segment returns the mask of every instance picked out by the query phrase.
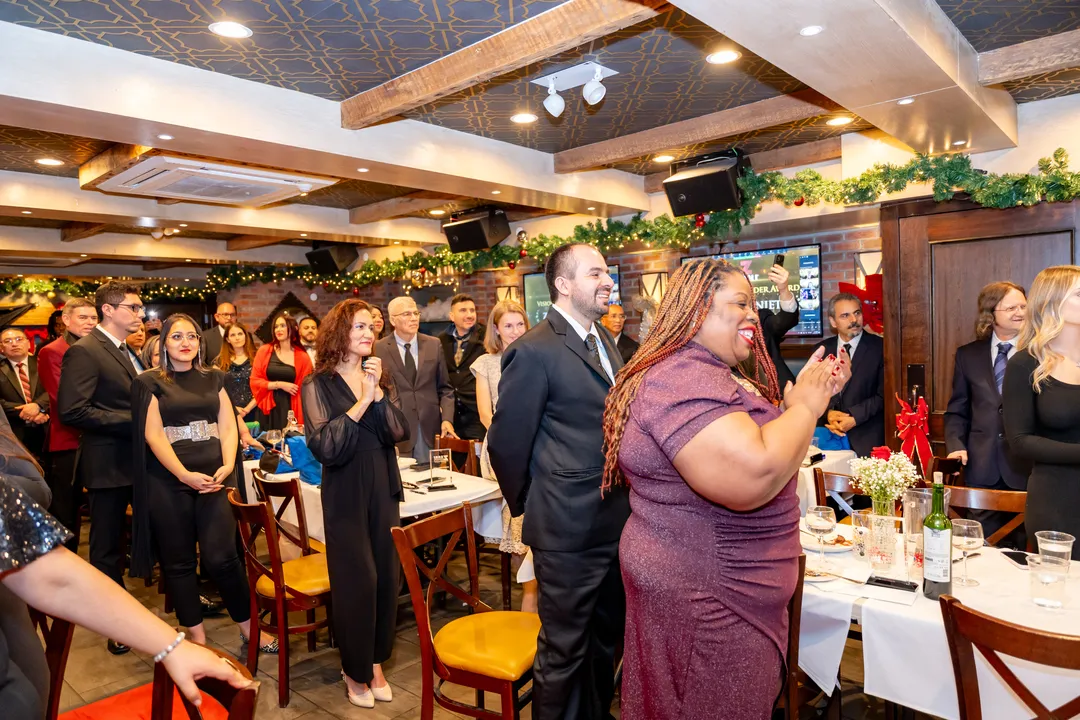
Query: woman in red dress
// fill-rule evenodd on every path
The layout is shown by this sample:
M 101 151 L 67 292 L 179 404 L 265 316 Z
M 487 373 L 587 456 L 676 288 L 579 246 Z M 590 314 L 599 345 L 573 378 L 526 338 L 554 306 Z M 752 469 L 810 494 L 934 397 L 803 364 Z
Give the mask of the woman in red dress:
M 288 411 L 292 409 L 298 424 L 304 424 L 299 389 L 304 380 L 313 370 L 309 356 L 301 344 L 297 321 L 287 313 L 282 312 L 275 317 L 272 326 L 273 340 L 257 350 L 252 368 L 250 384 L 257 406 L 267 417 L 266 430 L 286 428 Z

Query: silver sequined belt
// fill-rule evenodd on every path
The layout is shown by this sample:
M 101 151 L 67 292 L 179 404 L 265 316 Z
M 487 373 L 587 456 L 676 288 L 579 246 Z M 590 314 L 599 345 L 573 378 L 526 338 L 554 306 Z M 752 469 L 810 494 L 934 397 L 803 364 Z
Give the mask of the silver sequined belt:
M 188 440 L 196 442 L 203 441 L 219 437 L 217 422 L 212 423 L 204 420 L 192 422 L 184 426 L 167 426 L 163 428 L 167 439 L 172 445 L 181 440 Z

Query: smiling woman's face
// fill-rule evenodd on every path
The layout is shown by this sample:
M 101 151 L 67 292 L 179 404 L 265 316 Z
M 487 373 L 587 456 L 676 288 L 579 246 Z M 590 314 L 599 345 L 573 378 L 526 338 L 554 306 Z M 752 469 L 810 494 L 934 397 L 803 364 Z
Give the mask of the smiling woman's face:
M 707 348 L 727 364 L 733 366 L 750 357 L 753 348 L 754 336 L 758 329 L 757 317 L 751 286 L 741 273 L 727 273 L 725 286 L 714 293 L 711 307 L 700 330 L 695 337 L 696 341 Z

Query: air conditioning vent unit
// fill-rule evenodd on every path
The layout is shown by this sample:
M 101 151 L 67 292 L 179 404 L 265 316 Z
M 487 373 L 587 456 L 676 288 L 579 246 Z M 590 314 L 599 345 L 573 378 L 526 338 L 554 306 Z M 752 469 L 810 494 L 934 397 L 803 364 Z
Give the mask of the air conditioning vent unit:
M 185 201 L 257 207 L 280 201 L 335 184 L 337 179 L 301 175 L 241 166 L 207 162 L 199 159 L 156 154 L 97 184 L 96 189 L 105 192 L 175 199 Z

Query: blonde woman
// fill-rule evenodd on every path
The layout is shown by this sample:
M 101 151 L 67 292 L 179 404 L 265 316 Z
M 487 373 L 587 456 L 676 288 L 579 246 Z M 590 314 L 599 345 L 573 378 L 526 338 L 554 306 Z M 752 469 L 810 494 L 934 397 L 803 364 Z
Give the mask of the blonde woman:
M 476 394 L 478 410 L 481 422 L 487 430 L 490 426 L 499 397 L 498 392 L 503 351 L 530 328 L 524 307 L 513 301 L 500 301 L 491 311 L 483 344 L 488 354 L 478 357 L 469 368 L 476 377 Z M 522 543 L 521 535 L 523 516 L 511 518 L 508 507 L 503 503 L 503 535 L 500 545 L 500 550 L 524 557 L 518 572 L 517 579 L 523 586 L 522 611 L 537 613 L 538 591 L 529 548 Z M 487 479 L 496 480 L 488 457 L 488 441 L 485 437 L 481 454 L 481 474 Z
M 1039 530 L 1056 530 L 1080 536 L 1080 369 L 1080 266 L 1049 267 L 1037 275 L 1028 295 L 1027 314 L 1019 335 L 1019 351 L 1009 360 L 1005 376 L 1003 394 L 1005 430 L 1011 449 L 1020 457 L 1034 463 L 1029 479 L 1025 526 L 1029 537 Z M 1074 545 L 1073 559 L 1080 559 L 1080 545 Z

